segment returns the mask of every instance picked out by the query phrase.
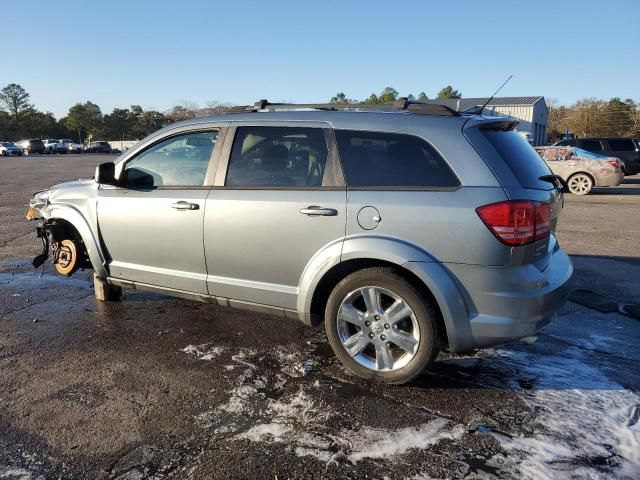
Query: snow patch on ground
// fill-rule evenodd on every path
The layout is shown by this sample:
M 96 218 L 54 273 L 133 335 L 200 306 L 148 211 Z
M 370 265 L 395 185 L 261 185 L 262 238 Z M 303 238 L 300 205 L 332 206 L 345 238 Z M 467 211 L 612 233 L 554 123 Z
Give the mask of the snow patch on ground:
M 365 459 L 388 458 L 407 453 L 411 449 L 426 449 L 446 438 L 459 438 L 465 433 L 465 429 L 441 418 L 413 427 L 394 429 L 380 429 L 363 426 L 336 430 L 327 426 L 327 421 L 340 414 L 313 397 L 313 393 L 301 387 L 294 393 L 283 395 L 282 391 L 287 383 L 286 377 L 279 373 L 266 379 L 254 366 L 245 369 L 237 379 L 235 387 L 229 392 L 229 399 L 213 410 L 196 416 L 196 421 L 202 427 L 212 430 L 214 434 L 260 443 L 287 443 L 297 455 L 314 457 L 323 462 L 349 461 L 354 464 Z M 239 365 L 254 365 L 250 354 L 232 356 Z M 282 360 L 291 360 L 289 356 L 279 355 Z
M 34 477 L 32 473 L 27 470 L 20 468 L 0 465 L 0 479 L 7 480 L 32 480 L 35 478 L 40 479 L 44 477 Z
M 524 400 L 536 414 L 532 421 L 533 435 L 510 437 L 494 433 L 504 449 L 514 454 L 507 457 L 500 455 L 493 458 L 490 463 L 523 479 L 558 478 L 640 478 L 640 424 L 630 421 L 636 406 L 640 404 L 640 396 L 607 377 L 597 366 L 587 363 L 585 350 L 573 347 L 557 354 L 534 353 L 504 349 L 488 350 L 479 354 L 479 371 L 489 367 L 505 370 L 507 382 L 503 387 L 519 389 L 516 377 L 532 379 L 533 389 L 522 391 Z M 583 344 L 603 346 L 609 339 L 595 336 L 584 340 Z M 468 366 L 471 359 L 461 359 L 464 366 Z
M 357 437 L 349 439 L 353 449 L 347 458 L 354 463 L 366 458 L 387 458 L 405 453 L 411 449 L 426 449 L 444 439 L 458 439 L 467 431 L 460 425 L 456 425 L 449 429 L 451 421 L 441 418 L 437 418 L 431 422 L 414 427 L 409 427 L 393 430 L 374 429 L 366 427 L 357 433 Z
M 202 344 L 200 345 L 189 345 L 182 349 L 181 351 L 188 354 L 196 356 L 199 360 L 208 361 L 213 359 L 221 355 L 227 348 L 220 346 L 211 346 L 211 344 Z

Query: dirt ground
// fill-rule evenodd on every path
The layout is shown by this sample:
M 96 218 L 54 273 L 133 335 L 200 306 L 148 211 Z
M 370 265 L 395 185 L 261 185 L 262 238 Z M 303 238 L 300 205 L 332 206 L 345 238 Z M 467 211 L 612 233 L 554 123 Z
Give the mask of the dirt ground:
M 35 273 L 29 261 L 41 248 L 32 223 L 23 218 L 32 193 L 61 181 L 91 176 L 97 164 L 115 157 L 99 155 L 58 155 L 0 159 L 0 479 L 285 478 L 423 479 L 436 478 L 640 478 L 640 321 L 618 313 L 603 313 L 569 302 L 533 345 L 517 343 L 462 356 L 441 354 L 434 368 L 406 386 L 373 386 L 346 373 L 332 354 L 321 330 L 312 330 L 295 321 L 127 290 L 121 302 L 96 303 L 88 271 L 65 279 L 54 274 L 50 266 Z M 640 175 L 628 178 L 620 187 L 598 190 L 587 197 L 567 196 L 557 233 L 562 247 L 570 253 L 575 264 L 574 288 L 587 288 L 620 301 L 640 303 Z

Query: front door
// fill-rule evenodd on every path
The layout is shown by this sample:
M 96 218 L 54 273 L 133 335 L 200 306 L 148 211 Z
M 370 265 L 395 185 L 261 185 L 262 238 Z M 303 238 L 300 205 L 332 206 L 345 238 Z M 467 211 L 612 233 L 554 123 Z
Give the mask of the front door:
M 221 158 L 220 172 L 216 178 L 216 185 L 207 199 L 204 230 L 209 290 L 213 295 L 236 300 L 292 309 L 296 308 L 298 287 L 303 271 L 314 255 L 325 247 L 332 245 L 339 251 L 345 234 L 346 212 L 346 192 L 335 154 L 331 153 L 326 140 L 331 135 L 324 125 L 315 127 L 261 126 L 245 126 L 237 128 L 228 160 Z M 231 141 L 232 133 L 230 128 L 227 138 Z
M 206 174 L 218 135 L 218 130 L 184 132 L 161 140 L 127 161 L 117 187 L 101 186 L 98 198 L 98 225 L 109 260 L 109 273 L 111 277 L 157 286 L 191 292 L 207 294 L 206 271 L 203 242 L 203 222 L 208 188 L 204 186 Z

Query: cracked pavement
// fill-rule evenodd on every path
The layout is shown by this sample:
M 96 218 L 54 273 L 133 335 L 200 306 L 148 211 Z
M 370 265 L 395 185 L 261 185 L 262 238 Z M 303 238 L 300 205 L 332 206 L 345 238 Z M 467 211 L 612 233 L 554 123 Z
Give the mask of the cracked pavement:
M 124 479 L 151 478 L 384 478 L 395 479 L 464 478 L 637 478 L 640 474 L 640 321 L 617 313 L 604 314 L 569 302 L 533 345 L 516 343 L 465 355 L 441 354 L 434 368 L 406 386 L 371 385 L 346 373 L 332 354 L 321 330 L 312 330 L 295 321 L 125 289 L 121 302 L 96 303 L 87 270 L 68 278 L 58 277 L 48 263 L 44 271 L 35 272 L 29 262 L 41 247 L 24 215 L 31 192 L 63 180 L 92 175 L 95 165 L 106 160 L 101 154 L 0 159 L 0 479 L 77 478 Z M 635 239 L 640 238 L 640 175 L 613 189 L 598 189 L 593 196 L 568 198 L 557 230 L 561 245 L 574 257 L 574 288 L 587 288 L 621 301 L 640 302 L 640 266 Z

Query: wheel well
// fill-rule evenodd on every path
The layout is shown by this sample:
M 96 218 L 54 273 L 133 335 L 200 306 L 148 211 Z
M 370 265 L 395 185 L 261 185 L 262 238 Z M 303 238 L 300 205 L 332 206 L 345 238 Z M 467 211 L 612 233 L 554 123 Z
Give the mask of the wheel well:
M 60 241 L 66 238 L 73 240 L 79 250 L 80 262 L 80 268 L 93 268 L 89 259 L 86 246 L 79 232 L 73 224 L 66 220 L 58 218 L 52 218 L 45 223 L 45 227 L 49 227 L 53 240 Z M 60 233 L 60 229 L 62 229 L 62 233 Z
M 367 268 L 376 267 L 383 267 L 391 269 L 406 280 L 424 296 L 431 304 L 436 312 L 436 321 L 440 338 L 441 345 L 448 346 L 448 339 L 443 317 L 441 310 L 434 296 L 427 286 L 412 272 L 394 263 L 376 259 L 355 259 L 342 262 L 330 269 L 322 278 L 316 287 L 312 298 L 311 307 L 311 314 L 318 324 L 324 320 L 324 308 L 333 289 L 343 278 L 356 271 Z
M 593 184 L 594 188 L 596 186 L 595 177 L 594 179 L 593 175 L 588 172 L 584 171 L 579 171 L 575 172 L 568 177 L 567 180 L 568 181 L 573 177 L 577 175 L 582 174 L 588 176 L 591 180 Z

